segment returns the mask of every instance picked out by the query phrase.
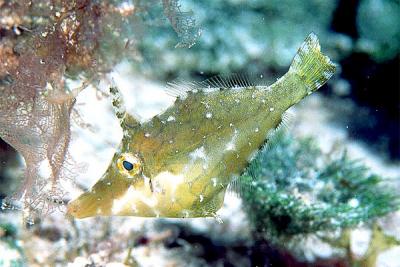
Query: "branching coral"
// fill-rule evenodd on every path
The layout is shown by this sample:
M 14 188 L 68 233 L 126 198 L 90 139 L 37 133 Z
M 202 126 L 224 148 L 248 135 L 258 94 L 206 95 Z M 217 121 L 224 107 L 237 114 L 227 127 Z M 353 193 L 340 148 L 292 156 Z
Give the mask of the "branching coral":
M 309 234 L 314 234 L 319 231 L 336 230 L 357 225 L 396 210 L 400 208 L 400 200 L 396 193 L 385 187 L 383 178 L 369 172 L 367 168 L 360 162 L 349 159 L 345 153 L 340 156 L 324 155 L 311 139 L 303 139 L 298 142 L 293 137 L 281 130 L 277 132 L 270 142 L 269 147 L 265 148 L 252 162 L 240 181 L 244 205 L 254 229 L 255 234 L 280 245 L 287 246 L 289 241 L 299 237 L 304 237 Z

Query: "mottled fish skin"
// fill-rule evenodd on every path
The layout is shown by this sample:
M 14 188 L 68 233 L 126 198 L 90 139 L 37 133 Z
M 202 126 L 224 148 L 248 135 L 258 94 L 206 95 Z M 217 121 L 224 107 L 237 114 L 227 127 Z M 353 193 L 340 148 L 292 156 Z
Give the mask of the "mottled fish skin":
M 189 86 L 194 89 L 183 93 L 167 111 L 140 125 L 129 113 L 124 115 L 122 123 L 124 130 L 123 140 L 108 169 L 100 180 L 88 191 L 69 204 L 67 212 L 77 218 L 81 218 L 100 215 L 126 215 L 148 217 L 204 217 L 213 216 L 222 205 L 228 184 L 243 171 L 249 161 L 266 141 L 269 133 L 281 123 L 283 113 L 290 107 L 321 86 L 333 75 L 336 66 L 325 56 L 321 54 L 317 36 L 310 34 L 298 51 L 288 72 L 271 86 L 254 86 L 240 80 L 223 80 L 218 79 Z M 127 172 L 121 162 L 128 159 L 139 163 L 134 165 L 136 169 Z M 236 88 L 230 88 L 236 83 Z M 129 174 L 134 170 L 134 175 Z

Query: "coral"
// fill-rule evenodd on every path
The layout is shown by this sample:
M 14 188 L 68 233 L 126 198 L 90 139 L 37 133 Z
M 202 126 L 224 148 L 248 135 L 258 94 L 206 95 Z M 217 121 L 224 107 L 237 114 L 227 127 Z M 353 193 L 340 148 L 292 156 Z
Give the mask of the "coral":
M 7 74 L 12 79 L 11 83 L 1 87 L 0 124 L 0 136 L 17 150 L 25 159 L 26 167 L 24 184 L 14 198 L 24 203 L 24 208 L 50 212 L 62 201 L 63 193 L 57 182 L 61 177 L 65 177 L 67 152 L 70 139 L 70 116 L 74 103 L 74 97 L 77 92 L 73 92 L 64 84 L 65 80 L 64 76 L 66 69 L 78 67 L 86 67 L 95 60 L 94 55 L 87 60 L 79 54 L 91 55 L 94 51 L 99 33 L 95 29 L 98 24 L 96 19 L 97 5 L 79 2 L 61 3 L 57 6 L 53 6 L 52 14 L 48 19 L 48 25 L 41 27 L 31 36 L 25 40 L 25 44 L 20 40 L 15 47 L 18 52 L 17 67 L 8 69 Z M 31 17 L 43 7 L 39 4 L 31 4 Z
M 252 224 L 255 235 L 266 239 L 278 245 L 286 247 L 290 244 L 289 240 L 298 240 L 319 231 L 338 230 L 356 225 L 384 215 L 400 208 L 399 195 L 385 187 L 381 177 L 369 173 L 368 169 L 359 161 L 350 160 L 344 152 L 341 156 L 329 155 L 324 155 L 311 139 L 304 139 L 296 141 L 282 130 L 277 132 L 270 142 L 252 162 L 240 180 L 244 205 L 244 209 L 247 213 Z
M 14 147 L 24 157 L 26 166 L 24 183 L 12 199 L 21 200 L 25 211 L 36 210 L 46 213 L 58 208 L 63 201 L 64 192 L 60 185 L 59 179 L 71 177 L 74 166 L 69 162 L 68 148 L 71 137 L 70 130 L 70 122 L 76 95 L 90 84 L 96 86 L 95 82 L 112 68 L 118 62 L 126 58 L 135 58 L 135 46 L 132 40 L 137 39 L 143 23 L 139 22 L 137 14 L 140 10 L 140 4 L 137 9 L 133 3 L 122 1 L 112 1 L 108 2 L 91 0 L 59 1 L 27 1 L 23 3 L 16 1 L 1 2 L 1 15 L 0 26 L 1 34 L 8 37 L 0 40 L 0 134 L 1 138 Z M 179 22 L 182 15 L 189 21 L 189 17 L 181 12 L 176 1 L 164 2 L 164 7 L 176 31 L 184 38 L 189 25 Z M 70 81 L 79 82 L 83 85 L 71 89 Z

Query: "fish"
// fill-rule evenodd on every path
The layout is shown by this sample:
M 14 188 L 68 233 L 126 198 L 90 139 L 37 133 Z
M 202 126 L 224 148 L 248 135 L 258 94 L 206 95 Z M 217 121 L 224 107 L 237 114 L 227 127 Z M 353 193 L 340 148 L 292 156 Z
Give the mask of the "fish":
M 228 79 L 218 76 L 202 82 L 180 83 L 171 83 L 168 90 L 175 93 L 176 101 L 162 113 L 145 122 L 140 122 L 123 108 L 123 100 L 114 86 L 110 89 L 114 96 L 113 103 L 123 131 L 123 138 L 106 171 L 93 187 L 68 203 L 66 213 L 78 219 L 94 216 L 129 216 L 178 218 L 201 217 L 216 217 L 217 211 L 222 207 L 227 189 L 232 182 L 237 180 L 261 147 L 265 145 L 273 132 L 281 123 L 285 111 L 319 88 L 329 80 L 335 71 L 336 65 L 322 53 L 317 36 L 312 32 L 302 44 L 295 55 L 287 73 L 271 85 L 257 84 L 239 75 L 234 75 Z

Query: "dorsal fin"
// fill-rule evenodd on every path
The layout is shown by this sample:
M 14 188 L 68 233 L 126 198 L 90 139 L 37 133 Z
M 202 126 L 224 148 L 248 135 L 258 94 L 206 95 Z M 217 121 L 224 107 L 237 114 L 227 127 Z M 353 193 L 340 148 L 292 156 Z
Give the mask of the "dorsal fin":
M 193 82 L 182 80 L 178 80 L 171 82 L 167 82 L 166 92 L 170 95 L 174 97 L 180 97 L 185 98 L 189 92 L 193 92 L 202 91 L 207 92 L 224 89 L 234 89 L 251 87 L 258 86 L 267 86 L 266 81 L 262 79 L 262 76 L 249 75 L 241 74 L 232 74 L 230 75 L 220 75 L 214 76 L 210 78 L 200 82 Z
M 186 97 L 188 92 L 199 90 L 201 86 L 202 87 L 201 83 L 197 82 L 187 81 L 179 79 L 171 82 L 168 82 L 166 88 L 166 92 L 170 95 L 174 97 L 180 97 L 184 98 Z
M 215 76 L 200 83 L 204 88 L 211 87 L 222 89 L 228 89 L 241 88 L 257 86 L 261 85 L 262 84 L 258 84 L 255 80 L 253 76 L 251 79 L 248 75 L 240 74 L 232 74 L 227 76 L 219 75 Z
M 130 129 L 136 128 L 140 126 L 140 122 L 132 115 L 127 112 L 125 112 L 125 115 L 123 119 L 122 125 L 121 125 L 123 129 L 129 128 Z
M 113 106 L 116 117 L 119 119 L 120 125 L 122 129 L 129 128 L 134 128 L 138 126 L 140 126 L 140 122 L 133 116 L 128 113 L 127 113 L 125 105 L 123 99 L 122 95 L 117 86 L 113 84 L 110 88 L 110 92 L 112 96 L 112 106 Z

